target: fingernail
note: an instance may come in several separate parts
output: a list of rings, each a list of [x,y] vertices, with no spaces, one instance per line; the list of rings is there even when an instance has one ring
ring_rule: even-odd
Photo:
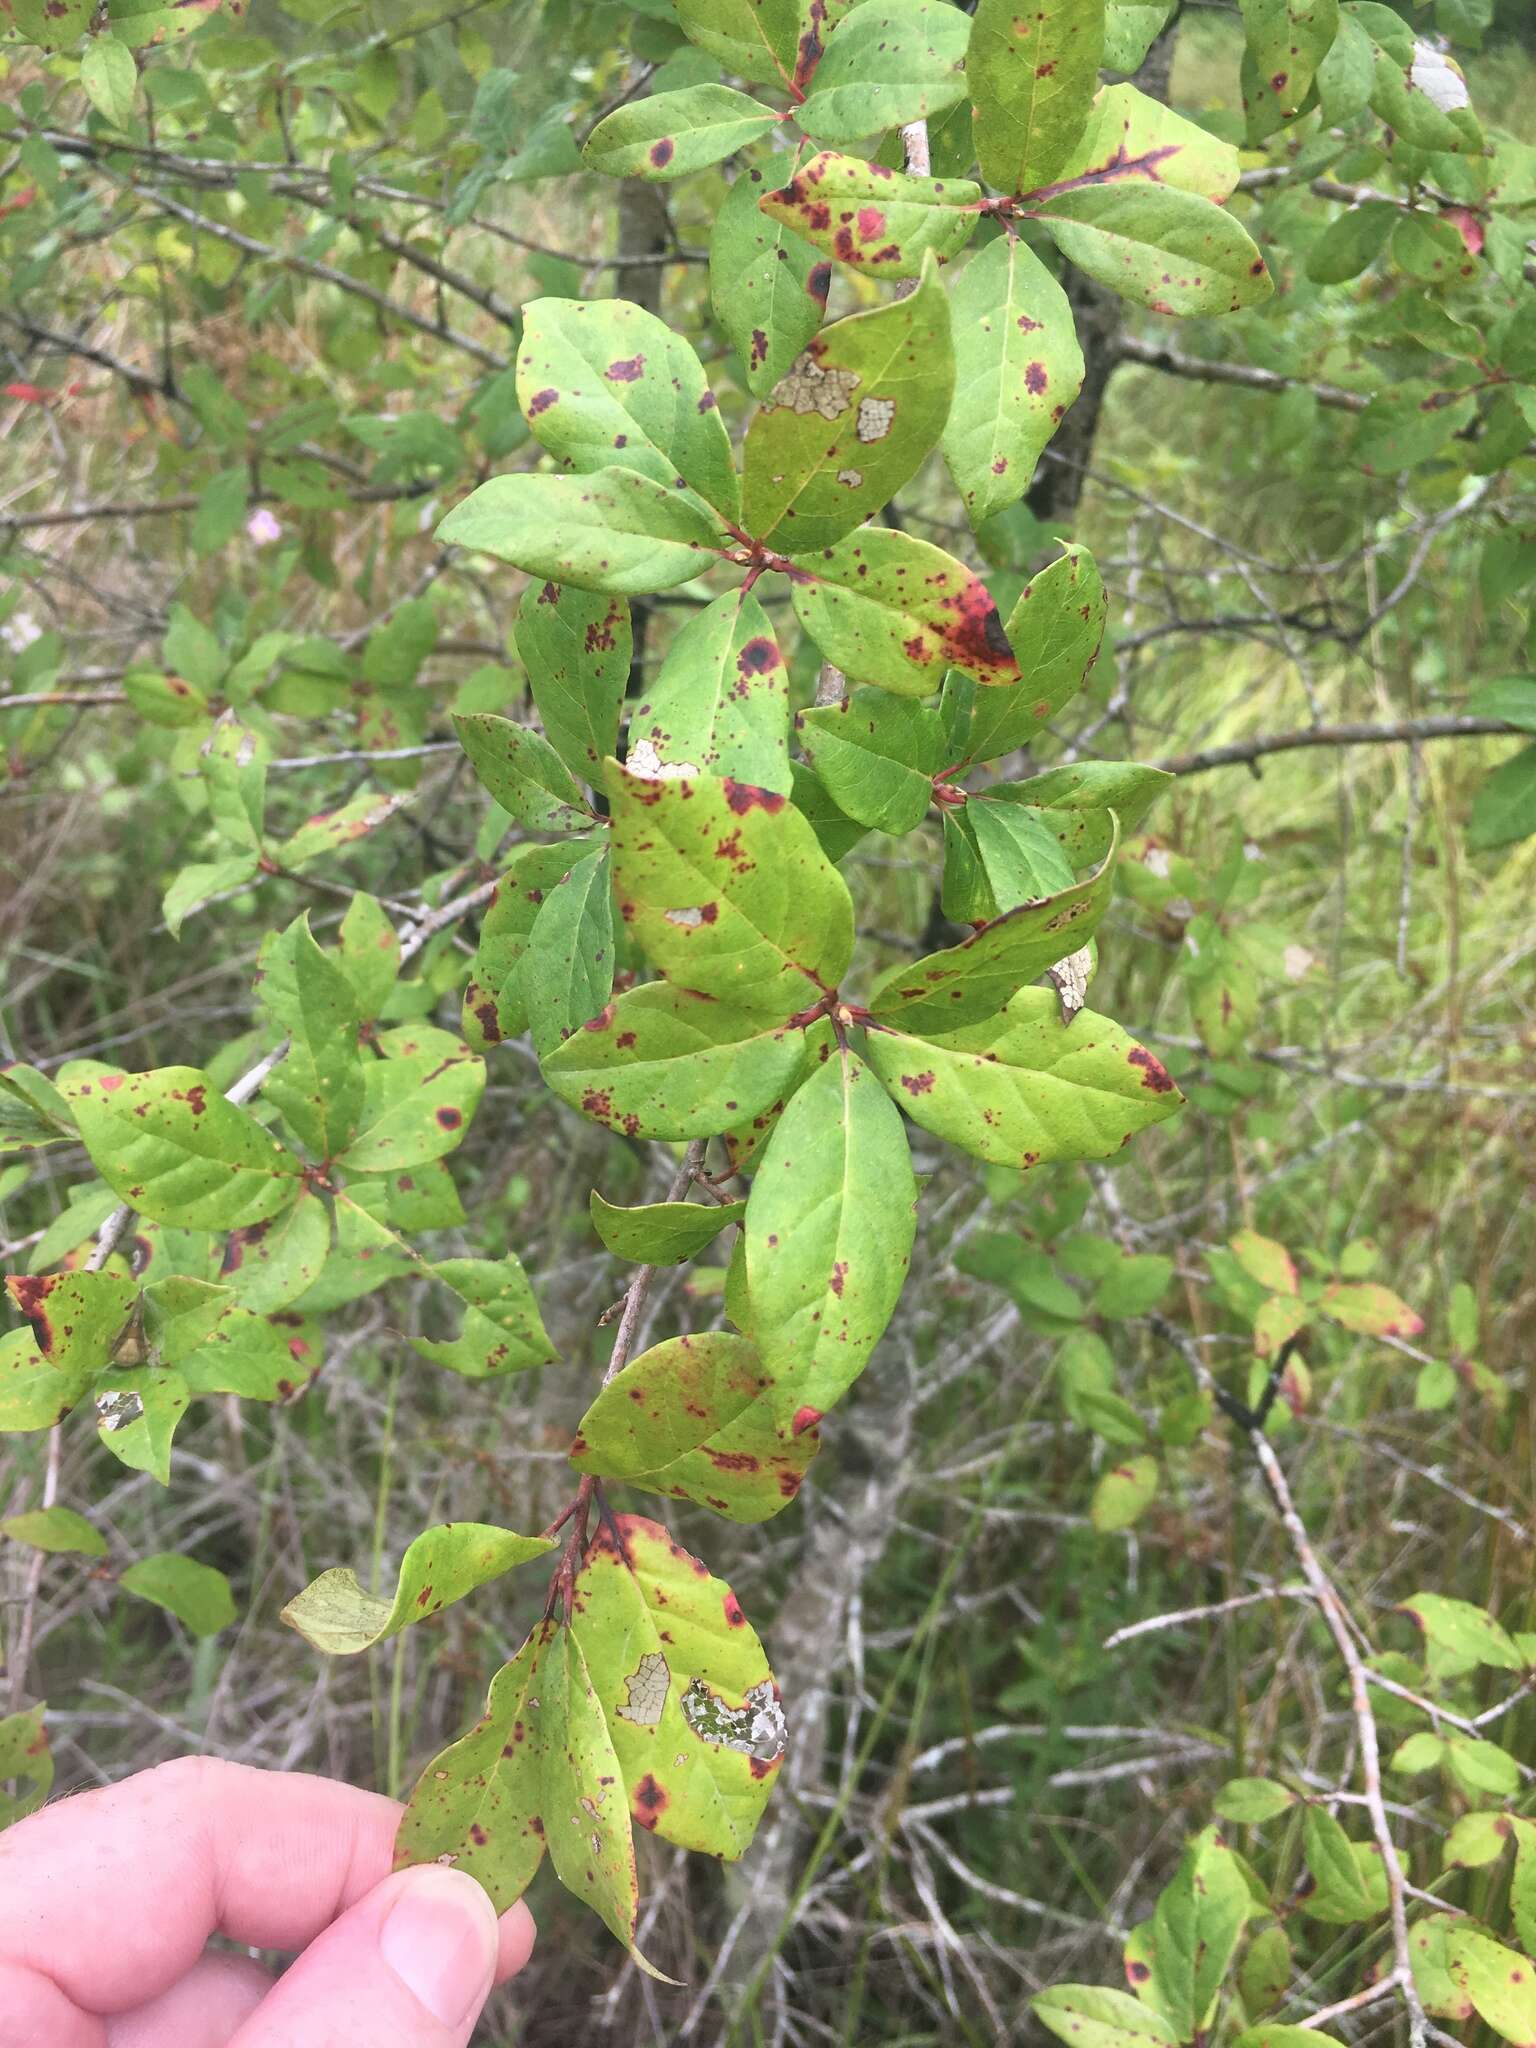
[[[471,1877],[447,1868],[424,1867],[412,1873],[385,1918],[380,1934],[380,1951],[388,1967],[435,2017],[448,2026],[461,2022],[479,2009],[490,1989],[497,1951],[497,1920],[489,1897]]]

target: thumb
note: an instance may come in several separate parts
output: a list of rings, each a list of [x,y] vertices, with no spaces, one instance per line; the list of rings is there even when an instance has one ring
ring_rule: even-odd
[[[498,1956],[498,1921],[489,1897],[471,1877],[448,1868],[429,1864],[390,1876],[339,1918],[309,1946],[230,2042],[230,2048],[352,2048],[364,2040],[374,2048],[465,2048],[493,1982]]]

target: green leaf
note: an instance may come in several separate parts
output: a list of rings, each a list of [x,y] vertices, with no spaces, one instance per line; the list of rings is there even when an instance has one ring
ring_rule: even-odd
[[[628,1364],[599,1394],[578,1425],[570,1456],[576,1469],[636,1485],[647,1491],[700,1502],[731,1521],[756,1524],[775,1515],[792,1501],[820,1444],[814,1426],[796,1428],[779,1411],[776,1390],[751,1342],[725,1332],[709,1332],[662,1342]]]
[[[770,188],[763,170],[746,166],[731,185],[715,219],[709,246],[710,295],[715,318],[744,364],[748,388],[755,396],[764,397],[780,382],[820,326],[826,307],[830,266],[820,260],[814,247],[778,220],[769,220],[759,209],[759,198]],[[798,164],[805,145],[792,161]]]
[[[601,764],[615,749],[632,659],[631,611],[624,599],[546,583],[529,585],[520,603],[516,626],[517,649],[527,670],[530,689],[548,740],[575,777],[593,784],[601,779]]]
[[[24,41],[49,50],[60,50],[76,42],[82,33],[89,29],[96,11],[96,0],[3,0],[7,27],[14,27]]]
[[[258,853],[251,851],[207,863],[194,863],[179,870],[162,898],[162,916],[173,938],[179,938],[184,921],[197,909],[212,898],[240,888],[255,878],[260,870]]]
[[[1391,1758],[1389,1768],[1404,1775],[1415,1775],[1439,1767],[1446,1754],[1446,1744],[1440,1738],[1425,1731],[1419,1731],[1401,1744]]]
[[[1025,1168],[1047,1160],[1112,1157],[1131,1134],[1176,1112],[1184,1101],[1158,1061],[1109,1020],[1085,1010],[1064,1024],[1052,990],[1023,988],[997,1014],[958,1029],[925,1035],[893,1027],[869,1030],[866,1057],[892,1096],[913,1120],[972,1155],[993,1163]]]
[[[1075,871],[1039,810],[975,797],[960,809],[945,811],[946,856],[942,902],[945,915],[960,923],[987,922],[1027,902],[1039,900],[1073,884]]]
[[[199,1070],[171,1067],[138,1074],[102,1072],[70,1082],[65,1091],[96,1170],[121,1197],[150,1220],[208,1230],[227,1230],[271,1217],[295,1199],[300,1189],[300,1163],[244,1110],[224,1100]]]
[[[709,997],[656,981],[628,991],[543,1060],[543,1076],[557,1096],[596,1121],[630,1136],[679,1141],[718,1133],[763,1114],[788,1093],[806,1060],[805,1034]]]
[[[973,526],[1017,501],[1029,487],[1039,457],[1081,388],[1084,365],[1067,296],[1040,258],[1018,237],[1003,235],[972,257],[950,289],[956,391],[943,434],[942,449]]]
[[[1220,1817],[1239,1824],[1261,1824],[1277,1817],[1295,1804],[1295,1795],[1283,1785],[1265,1778],[1239,1778],[1224,1783],[1213,1802],[1213,1809]]]
[[[547,896],[592,847],[593,841],[585,839],[554,846],[532,846],[519,849],[499,882],[485,913],[463,1005],[464,1038],[478,1051],[527,1029],[527,1011],[518,969],[540,909]]]
[[[545,297],[526,304],[517,375],[518,398],[530,428],[545,448],[579,471],[600,471],[617,462],[667,488],[689,487],[719,511],[733,518],[739,509],[739,491],[730,442],[698,356],[689,343],[648,310],[622,300],[578,301]],[[661,103],[653,99],[619,111],[614,122]]]
[[[1483,1609],[1468,1602],[1423,1591],[1400,1603],[1401,1610],[1409,1614],[1423,1631],[1431,1651],[1436,1655],[1441,1676],[1450,1676],[1482,1665],[1516,1672],[1525,1669],[1525,1660],[1506,1630]]]
[[[172,1438],[190,1402],[191,1392],[185,1378],[177,1371],[141,1367],[102,1376],[94,1385],[99,1440],[124,1466],[148,1473],[163,1486],[169,1485],[169,1466]]]
[[[1521,749],[1492,772],[1475,792],[1467,832],[1467,846],[1478,851],[1515,843],[1536,833],[1536,744]]]
[[[720,60],[723,69],[749,80],[768,80],[787,85],[794,74],[800,25],[800,0],[675,0],[676,19],[690,40]]]
[[[1457,1783],[1469,1797],[1493,1796],[1501,1798],[1513,1797],[1520,1790],[1521,1774],[1515,1758],[1498,1745],[1457,1735],[1448,1737],[1445,1745],[1449,1767]]]
[[[836,704],[809,708],[797,716],[797,730],[803,751],[829,797],[843,814],[864,826],[901,836],[921,823],[932,798],[933,778],[943,763],[943,727],[937,711],[875,688],[853,689]]]
[[[1499,719],[1526,732],[1536,734],[1536,677],[1519,677],[1511,676],[1481,683],[1468,698],[1465,710],[1472,715]]]
[[[1420,1335],[1424,1329],[1424,1320],[1391,1290],[1378,1283],[1331,1282],[1324,1290],[1319,1303],[1322,1312],[1342,1327],[1358,1334],[1410,1338]]]
[[[1098,657],[1107,615],[1107,601],[1094,558],[1086,549],[1070,544],[1061,557],[1031,579],[1006,623],[1006,632],[1020,666],[1020,680],[1010,691],[989,692],[977,699],[964,742],[962,766],[999,757],[1036,737],[1042,726],[1082,688]]]
[[[65,1096],[39,1069],[21,1061],[0,1068],[0,1153],[29,1150],[77,1140],[77,1124]]]
[[[1050,1987],[1034,1995],[1029,2007],[1036,2018],[1072,2048],[1173,2048],[1179,2037],[1159,2011],[1128,1993],[1107,1987],[1069,1984]]]
[[[432,1527],[411,1542],[403,1557],[392,1599],[366,1592],[351,1568],[334,1568],[323,1573],[283,1608],[281,1618],[324,1654],[339,1656],[360,1654],[418,1621],[424,1620],[516,1567],[558,1547],[552,1538],[524,1536],[492,1525],[463,1522]]]
[[[82,1370],[98,1371],[110,1363],[126,1334],[139,1291],[133,1281],[105,1273],[81,1270],[48,1276],[9,1276],[5,1285],[18,1312],[26,1319],[38,1351],[56,1371],[71,1377]]]
[[[1111,1320],[1143,1316],[1151,1312],[1163,1298],[1174,1275],[1174,1262],[1162,1255],[1145,1254],[1120,1256],[1100,1278],[1093,1294],[1091,1306],[1095,1314]]]
[[[796,170],[785,186],[762,195],[759,210],[804,236],[812,244],[845,264],[888,279],[918,277],[930,250],[940,264],[949,262],[967,244],[979,223],[980,186],[964,179],[938,180],[899,173],[881,164],[824,151]]]
[[[1258,2026],[1246,2029],[1237,2037],[1234,2048],[1319,2048],[1319,2044],[1333,2044],[1333,2048],[1337,2048],[1337,2037],[1308,2026],[1265,2023]]]
[[[880,509],[911,479],[942,434],[953,388],[948,302],[931,261],[914,293],[832,323],[817,334],[772,390],[749,424],[743,456],[743,521],[755,537],[795,553],[837,541]],[[872,19],[883,11],[879,0],[866,0],[849,20]],[[966,18],[945,5],[938,9],[965,25]]]
[[[784,794],[790,792],[788,672],[767,615],[754,595],[743,589],[723,594],[688,620],[666,651],[660,670],[631,714],[628,761],[633,772],[653,775],[661,771],[724,776]]]
[[[541,903],[516,972],[517,996],[528,1017],[535,1050],[543,1057],[603,1008],[612,992],[614,971],[614,934],[610,848],[603,846],[580,861]]]
[[[759,102],[723,84],[702,84],[633,101],[600,120],[582,148],[583,160],[593,169],[616,177],[635,176],[662,183],[707,168],[762,137],[778,124],[780,116]]]
[[[612,762],[609,769],[615,889],[630,934],[656,967],[679,985],[784,1020],[836,986],[852,957],[853,906],[844,882],[820,850],[810,826],[784,795],[727,778],[693,777],[645,779]]]
[[[955,946],[893,969],[876,984],[869,1003],[877,1024],[917,1036],[945,1034],[996,1016],[1024,986],[1049,967],[1087,943],[1107,907],[1113,888],[1114,847],[1093,877],[1043,900],[1005,913]],[[1138,1061],[1127,1055],[1128,1063],[1143,1067],[1148,1093],[1169,1094],[1172,1085],[1150,1053]]]
[[[384,910],[373,897],[359,892],[353,895],[340,926],[338,936],[338,962],[351,983],[359,1016],[368,1022],[378,1016],[395,985],[400,961],[400,942]]]
[[[811,555],[793,556],[790,574],[796,615],[823,655],[855,680],[872,683],[906,696],[925,696],[938,689],[949,666],[957,668],[983,685],[1003,686],[1018,681],[1020,670],[992,597],[983,580],[942,549],[901,531],[869,526]]]
[[[1170,186],[1112,183],[1069,189],[1042,201],[1034,210],[1064,254],[1097,282],[1154,312],[1184,316],[1232,313],[1263,300],[1274,288],[1260,251],[1236,219],[1208,200]]]
[[[1141,1454],[1115,1465],[1105,1472],[1095,1486],[1090,1507],[1091,1525],[1100,1533],[1114,1533],[1131,1525],[1141,1516],[1156,1494],[1160,1470],[1156,1458]]]
[[[628,468],[613,467],[591,476],[510,474],[490,479],[450,512],[437,528],[437,539],[510,561],[534,577],[600,592],[629,593],[663,590],[703,572],[720,552],[720,534],[701,508],[690,498]]]
[[[456,1297],[464,1309],[459,1336],[444,1341],[410,1334],[411,1346],[428,1359],[470,1380],[523,1371],[558,1359],[558,1353],[548,1337],[533,1292],[517,1255],[508,1249],[500,1259],[456,1258],[438,1261],[429,1268],[432,1277]]]
[[[797,1090],[768,1141],[752,1183],[744,1225],[748,1287],[754,1334],[767,1372],[777,1381],[780,1420],[817,1420],[857,1378],[896,1307],[914,1238],[917,1191],[902,1120],[862,1060],[839,1049]]]
[[[795,113],[801,129],[816,141],[837,147],[853,143],[875,131],[924,119],[957,104],[966,94],[965,57],[971,26],[969,18],[944,0],[865,0],[834,25],[812,78],[809,95]]]
[[[1237,1988],[1247,2015],[1255,2015],[1279,2003],[1289,1987],[1292,1973],[1292,1955],[1289,1937],[1284,1927],[1277,1924],[1263,1929],[1250,1940],[1238,1972]],[[1292,2044],[1292,2048],[1316,2048],[1316,2044]]]
[[[982,175],[994,189],[1007,194],[1031,192],[1053,180],[1079,143],[1096,93],[1104,38],[1104,0],[1057,0],[1057,4],[1025,13],[1011,0],[981,0],[976,9],[965,75],[974,104],[975,142]]]
[[[66,1507],[57,1505],[14,1515],[0,1522],[0,1533],[14,1541],[50,1554],[75,1554],[93,1557],[105,1557],[108,1549],[107,1541],[85,1517]]]
[[[478,1105],[485,1083],[484,1061],[447,1032],[402,1027],[381,1037],[376,1044],[385,1056],[364,1066],[364,1105],[358,1130],[342,1160],[349,1173],[385,1173],[441,1157],[456,1146]]]
[[[364,1078],[358,1043],[359,1020],[351,985],[335,960],[316,944],[305,913],[263,949],[262,1001],[290,1037],[289,1051],[266,1083],[265,1094],[283,1116],[292,1133],[316,1160],[325,1161],[345,1150],[357,1129],[363,1108]]]
[[[1536,1830],[1527,1822],[1513,1822],[1516,1844],[1516,1856],[1510,1882],[1509,1904],[1517,1937],[1528,1953],[1536,1940]],[[1446,1861],[1451,1861],[1451,1846],[1462,1829],[1487,1816],[1467,1815],[1453,1830],[1446,1846]],[[1512,1823],[1503,1816],[1491,1817],[1493,1833],[1502,1840],[1510,1832]]]
[[[1153,1916],[1151,1995],[1185,2042],[1201,2032],[1229,1967],[1250,1908],[1248,1888],[1236,1857],[1208,1830],[1189,1845],[1174,1881],[1160,1894]]]
[[[113,126],[123,128],[131,118],[138,80],[137,68],[130,50],[109,33],[93,36],[81,60],[80,82],[97,111]]]
[[[1536,2042],[1536,1974],[1527,1958],[1497,1942],[1467,1922],[1455,1922],[1445,1935],[1447,1965],[1453,1982],[1465,1992],[1479,2017],[1497,2033],[1520,2048],[1531,2048]]]
[[[594,1229],[609,1253],[637,1264],[682,1264],[698,1256],[726,1226],[739,1222],[746,1211],[744,1201],[721,1204],[671,1201],[626,1208],[612,1205],[594,1190],[590,1197],[590,1211]]]
[[[1476,415],[1476,400],[1469,393],[1458,397],[1446,389],[1426,380],[1418,380],[1374,393],[1360,418],[1353,452],[1355,460],[1369,472],[1381,474],[1414,467],[1435,457]]]
[[[454,729],[483,786],[507,812],[534,831],[569,833],[590,829],[594,816],[562,759],[548,740],[532,729],[491,713],[453,714]]]
[[[1341,1914],[1345,1923],[1370,1917],[1375,1908],[1372,1892],[1361,1869],[1356,1844],[1349,1839],[1337,1820],[1322,1807],[1308,1804],[1302,1815],[1303,1847],[1307,1867],[1316,1882],[1316,1890],[1306,1899],[1306,1910],[1313,1913],[1319,1906],[1326,1907],[1328,1919]]]
[[[177,1553],[162,1553],[140,1560],[119,1576],[120,1588],[161,1607],[175,1616],[198,1638],[210,1637],[234,1622],[238,1610],[225,1574]]]
[[[223,0],[198,0],[190,7],[182,0],[107,0],[107,14],[113,28],[121,40],[134,48],[184,38],[205,23],[223,5]]]
[[[1320,285],[1344,283],[1360,275],[1383,250],[1400,216],[1400,209],[1391,202],[1366,202],[1350,207],[1326,228],[1306,253],[1306,275]]]

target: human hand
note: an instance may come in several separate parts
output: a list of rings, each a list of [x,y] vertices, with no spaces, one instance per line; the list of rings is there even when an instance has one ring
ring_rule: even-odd
[[[533,1922],[521,1903],[497,1920],[485,1892],[467,1875],[433,1865],[389,1875],[399,1807],[388,1799],[314,1776],[271,1773],[207,1759],[185,1758],[44,1809],[0,1836],[0,2048],[465,2048],[492,1985],[522,1969],[533,1945]],[[247,1957],[203,1952],[215,1931],[249,1947],[303,1952],[278,1981]]]

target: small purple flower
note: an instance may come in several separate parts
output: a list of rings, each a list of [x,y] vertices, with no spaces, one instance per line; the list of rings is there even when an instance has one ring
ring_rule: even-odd
[[[267,546],[283,538],[283,526],[269,509],[262,507],[254,511],[246,523],[246,531],[250,540],[258,547]]]

